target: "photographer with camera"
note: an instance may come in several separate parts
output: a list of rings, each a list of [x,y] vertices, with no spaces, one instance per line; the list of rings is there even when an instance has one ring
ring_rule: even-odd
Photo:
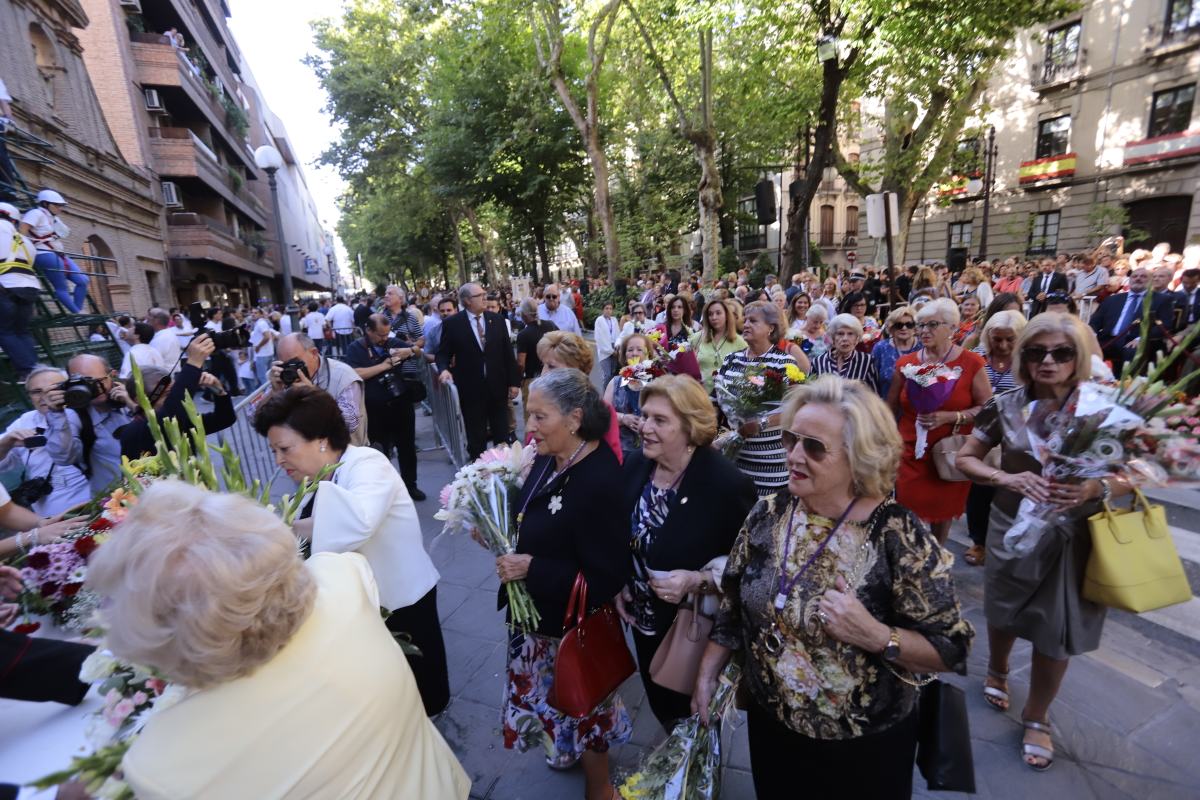
[[[57,462],[77,464],[88,479],[90,494],[95,495],[106,489],[120,474],[120,431],[132,420],[131,413],[136,406],[123,384],[114,381],[114,372],[104,357],[81,353],[68,362],[69,379],[53,386],[46,396],[47,445]]]
[[[417,465],[414,404],[424,399],[425,389],[419,379],[404,373],[404,365],[411,361],[424,369],[423,349],[419,343],[408,344],[392,337],[389,319],[381,314],[373,314],[368,319],[365,336],[350,343],[346,353],[346,361],[364,382],[367,414],[370,420],[369,437],[371,444],[390,458],[392,449],[396,448],[401,477],[414,501],[424,500],[427,496],[417,487]]]
[[[276,352],[277,357],[268,374],[272,392],[282,392],[296,384],[312,386],[325,390],[335,399],[349,430],[351,445],[364,446],[369,443],[366,404],[363,379],[354,368],[343,362],[322,356],[314,340],[303,332],[284,335],[277,343]]]
[[[213,335],[206,331],[192,338],[185,352],[186,358],[176,374],[172,375],[165,369],[148,369],[143,371],[144,389],[159,421],[173,418],[177,420],[182,434],[187,435],[193,426],[183,406],[186,394],[196,397],[201,390],[207,389],[212,393],[214,410],[201,415],[205,433],[212,434],[230,427],[236,422],[232,399],[215,375],[203,371],[204,364],[216,348]],[[139,409],[134,418],[119,434],[121,455],[134,459],[155,451],[156,446],[148,422]]]
[[[60,449],[47,447],[46,431],[48,427],[47,414],[49,410],[48,395],[56,386],[67,379],[67,374],[55,367],[37,365],[31,370],[24,387],[34,408],[14,420],[0,439],[0,471],[23,471],[22,483],[10,492],[14,502],[43,516],[54,516],[89,500],[91,495],[87,479],[77,464],[68,460]]]

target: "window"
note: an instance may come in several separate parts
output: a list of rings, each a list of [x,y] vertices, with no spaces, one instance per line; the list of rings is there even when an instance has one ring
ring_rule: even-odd
[[[847,238],[853,237],[857,239],[858,233],[858,221],[859,210],[857,206],[847,206],[845,213],[845,234]]]
[[[30,44],[33,51],[38,72],[44,83],[48,105],[53,109],[56,104],[56,80],[59,70],[54,46],[50,38],[39,24],[31,23],[29,27]]]
[[[1035,158],[1039,159],[1062,155],[1068,152],[1071,123],[1069,114],[1052,119],[1044,120],[1039,123]]]
[[[756,203],[754,197],[739,201],[738,208],[739,212],[738,219],[738,249],[743,252],[748,251],[763,250],[766,246],[766,235],[764,229],[757,224]]]
[[[832,247],[834,243],[834,206],[830,205],[823,205],[820,207],[819,244],[822,247]]]
[[[1060,211],[1034,213],[1031,218],[1029,241],[1027,248],[1027,254],[1034,255],[1054,255],[1057,250],[1057,243],[1060,219]]]
[[[973,176],[982,172],[982,168],[980,156],[981,148],[981,140],[977,137],[960,140],[957,144],[955,151],[951,159],[951,175]]]
[[[1195,84],[1156,92],[1153,97],[1148,136],[1153,137],[1186,131],[1190,125],[1195,93]]]
[[[970,249],[972,237],[972,222],[968,222],[952,223],[949,224],[949,248],[953,249],[958,248]]]
[[[1077,64],[1079,55],[1079,45],[1081,25],[1078,21],[1049,31],[1046,36],[1045,62],[1046,68],[1055,67],[1061,69],[1072,67]]]
[[[1164,29],[1164,39],[1181,38],[1195,32],[1200,29],[1200,0],[1168,0],[1167,7],[1167,14]]]

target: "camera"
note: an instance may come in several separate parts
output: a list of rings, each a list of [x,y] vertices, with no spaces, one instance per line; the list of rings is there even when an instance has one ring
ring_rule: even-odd
[[[288,388],[298,381],[300,373],[302,373],[311,380],[307,366],[303,360],[299,358],[293,358],[281,364],[280,376],[280,381]]]
[[[250,332],[244,324],[230,329],[215,332],[205,329],[206,320],[202,303],[194,302],[189,305],[189,318],[192,326],[200,332],[196,335],[209,334],[217,350],[243,348],[250,345]]]
[[[68,408],[75,410],[85,409],[93,400],[106,394],[101,380],[96,378],[73,374],[67,380],[56,385],[55,388],[62,390],[65,396],[64,405]]]
[[[406,389],[405,382],[401,379],[396,370],[390,370],[383,373],[378,376],[380,383],[388,393],[393,401],[401,398],[405,395]]]
[[[32,449],[45,446],[47,442],[45,435],[34,435],[23,440],[22,445],[27,449]]]

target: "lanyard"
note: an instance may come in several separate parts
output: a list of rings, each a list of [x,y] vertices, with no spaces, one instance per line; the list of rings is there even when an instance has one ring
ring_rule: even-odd
[[[794,501],[791,507],[784,551],[780,564],[777,594],[774,601],[774,608],[781,612],[786,604],[787,598],[796,584],[806,573],[815,561],[824,551],[859,499],[855,497],[851,501],[836,522],[824,540],[794,576],[787,578],[787,564],[791,546],[796,507],[798,501]]]

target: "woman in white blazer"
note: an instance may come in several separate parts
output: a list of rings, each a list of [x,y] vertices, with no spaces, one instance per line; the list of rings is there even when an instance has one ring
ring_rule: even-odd
[[[399,475],[387,457],[371,447],[350,446],[348,429],[333,397],[321,389],[297,385],[285,392],[272,395],[256,412],[255,430],[267,437],[278,464],[295,481],[316,477],[327,466],[338,465],[332,474],[323,481],[293,526],[298,539],[313,552],[356,552],[364,556],[376,576],[382,609],[391,612],[386,624],[393,632],[406,634],[421,653],[408,659],[429,716],[441,712],[450,700],[444,643],[437,610],[436,587],[439,575],[425,549],[416,508]]]

